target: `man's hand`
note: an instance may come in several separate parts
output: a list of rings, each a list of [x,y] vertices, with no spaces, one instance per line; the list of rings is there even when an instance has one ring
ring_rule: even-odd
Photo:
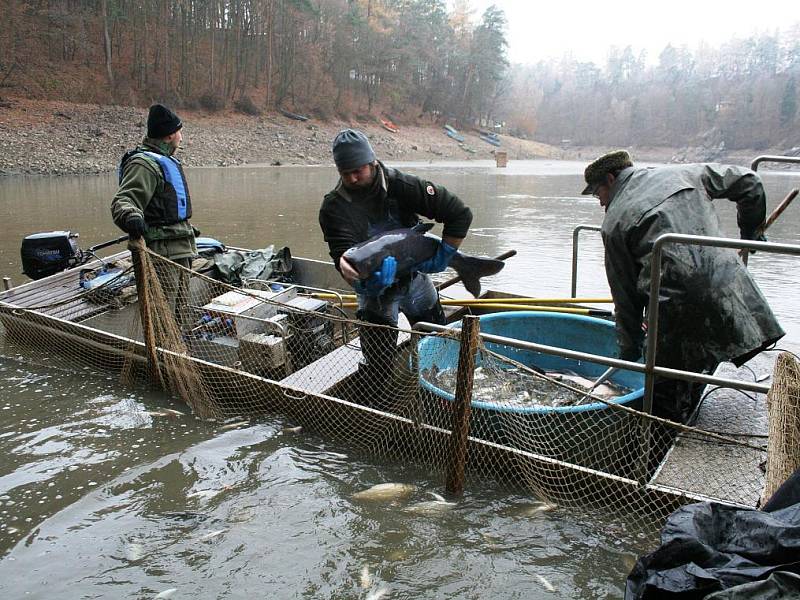
[[[394,283],[397,267],[397,260],[392,256],[388,256],[383,259],[381,269],[375,272],[367,279],[355,281],[353,285],[358,293],[374,297],[380,296],[386,288],[390,286]]]
[[[415,269],[420,272],[425,273],[437,273],[445,270],[456,253],[457,249],[446,242],[442,239],[436,253],[428,259],[416,265]]]
[[[339,269],[342,276],[347,282],[348,284],[353,285],[355,281],[360,277],[358,273],[342,255],[339,260]]]
[[[141,238],[148,229],[147,225],[142,216],[135,213],[128,217],[124,223],[123,230],[128,234],[130,239],[132,240]]]

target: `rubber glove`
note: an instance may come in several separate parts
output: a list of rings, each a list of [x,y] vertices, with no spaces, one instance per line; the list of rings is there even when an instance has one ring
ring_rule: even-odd
[[[375,297],[380,296],[386,288],[390,286],[394,283],[397,267],[397,262],[394,256],[388,256],[383,259],[380,270],[376,271],[369,277],[355,282],[354,287],[357,293]]]
[[[762,233],[757,236],[754,237],[753,235],[747,236],[749,237],[742,236],[742,239],[744,239],[762,242],[766,242],[768,241],[766,237],[763,233]],[[748,250],[750,254],[755,254],[757,250],[751,249]]]
[[[142,216],[135,213],[128,217],[124,223],[123,230],[128,233],[130,239],[139,239],[147,231],[148,227]]]
[[[436,253],[428,259],[416,265],[415,270],[424,273],[437,273],[445,270],[456,253],[457,249],[442,240]]]

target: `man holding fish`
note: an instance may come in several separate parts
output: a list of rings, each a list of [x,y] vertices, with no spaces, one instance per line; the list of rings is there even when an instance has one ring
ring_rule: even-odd
[[[356,289],[358,300],[358,318],[369,323],[396,327],[399,311],[403,311],[411,323],[422,321],[444,324],[445,320],[437,291],[427,274],[444,271],[455,257],[472,221],[472,213],[457,196],[440,186],[389,167],[378,161],[367,137],[361,131],[346,129],[336,135],[331,149],[340,178],[335,188],[324,197],[319,214],[319,222],[335,265],[345,280]],[[366,360],[361,363],[385,378],[397,337],[395,328],[363,327],[360,333],[362,352]],[[369,272],[359,273],[358,266],[346,252],[365,242],[381,237],[385,242],[363,262]],[[443,224],[442,240],[408,230],[420,224],[420,214]],[[395,236],[384,236],[389,231],[399,233]]]

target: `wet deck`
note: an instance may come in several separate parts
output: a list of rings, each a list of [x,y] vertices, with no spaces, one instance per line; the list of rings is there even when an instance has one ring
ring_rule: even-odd
[[[668,488],[700,500],[711,500],[747,507],[757,507],[764,486],[765,476],[763,467],[767,452],[759,452],[748,448],[699,437],[695,434],[681,433],[651,483]],[[766,404],[766,395],[723,388],[714,389],[710,386],[704,390],[705,398],[700,407],[695,427],[737,439],[754,446],[767,446],[768,422]],[[773,368],[779,352],[771,351],[757,356],[738,369],[730,363],[721,364],[715,375],[722,377],[771,385]]]
[[[28,282],[0,293],[0,301],[19,307],[36,311],[45,315],[73,322],[79,322],[108,310],[108,304],[93,301],[80,284],[80,270],[98,268],[102,263],[94,259],[80,268],[69,269],[46,278]],[[108,262],[129,256],[128,250],[103,259]]]
[[[313,394],[327,394],[335,387],[356,373],[361,359],[361,352],[359,338],[355,338],[348,343],[281,380],[280,383],[294,389]],[[411,337],[409,333],[401,331],[398,337],[398,347],[407,343]],[[409,322],[401,312],[398,325],[401,330],[410,328]]]

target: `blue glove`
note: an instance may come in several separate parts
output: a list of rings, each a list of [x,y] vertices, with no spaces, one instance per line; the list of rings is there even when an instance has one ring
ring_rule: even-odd
[[[383,259],[380,270],[376,271],[368,278],[356,281],[353,285],[357,293],[375,297],[380,296],[386,288],[394,283],[397,267],[397,262],[394,256],[388,256]]]
[[[424,273],[437,273],[445,270],[456,253],[457,249],[451,246],[442,240],[436,253],[430,258],[416,265],[415,270]]]

